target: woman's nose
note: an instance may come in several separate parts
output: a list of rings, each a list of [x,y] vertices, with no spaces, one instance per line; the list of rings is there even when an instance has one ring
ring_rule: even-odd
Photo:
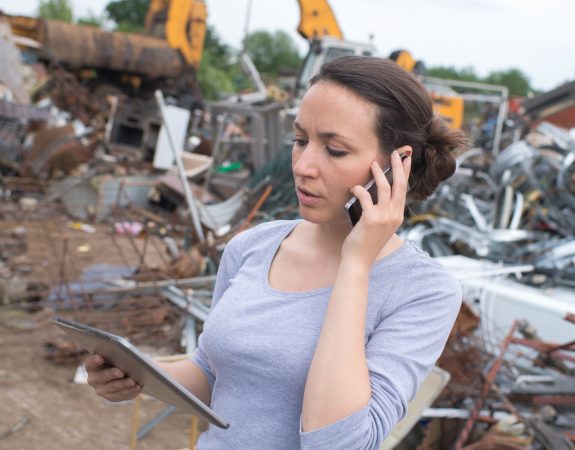
[[[308,143],[305,149],[298,149],[294,150],[292,158],[292,168],[295,176],[302,177],[317,177],[319,160],[318,155],[318,149]]]

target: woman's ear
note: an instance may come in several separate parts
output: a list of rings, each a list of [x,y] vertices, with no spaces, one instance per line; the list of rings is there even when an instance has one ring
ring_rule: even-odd
[[[408,157],[411,157],[412,155],[412,147],[408,145],[405,145],[401,147],[397,149],[397,150],[400,155],[404,155]]]

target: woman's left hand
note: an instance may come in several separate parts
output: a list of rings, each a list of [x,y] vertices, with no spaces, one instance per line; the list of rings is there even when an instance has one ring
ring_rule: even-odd
[[[411,165],[411,156],[402,161],[399,153],[396,149],[391,156],[391,165],[393,177],[393,186],[390,185],[380,165],[375,161],[370,165],[377,187],[378,202],[374,204],[369,193],[363,186],[357,185],[350,189],[352,194],[356,196],[360,203],[363,211],[360,219],[346,238],[342,248],[342,259],[352,259],[354,263],[362,265],[369,270],[379,253],[403,222],[407,191],[408,181]],[[410,147],[403,147],[399,150],[411,150]]]

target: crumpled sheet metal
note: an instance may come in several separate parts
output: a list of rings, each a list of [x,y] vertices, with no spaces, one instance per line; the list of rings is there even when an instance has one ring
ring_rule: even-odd
[[[536,272],[543,273],[545,282],[575,286],[575,163],[575,140],[566,131],[547,123],[537,126],[536,132],[510,145],[495,158],[480,149],[474,149],[459,158],[457,171],[452,178],[443,184],[429,200],[411,207],[416,213],[402,230],[404,236],[417,242],[433,256],[446,256],[456,254],[518,264],[533,264]]]

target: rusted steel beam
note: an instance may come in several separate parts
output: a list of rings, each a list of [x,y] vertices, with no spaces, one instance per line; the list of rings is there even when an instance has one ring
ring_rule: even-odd
[[[485,377],[485,379],[480,397],[476,402],[471,414],[456,441],[454,445],[454,450],[461,450],[467,441],[487,397],[490,392],[496,376],[502,364],[504,355],[512,341],[512,338],[518,325],[518,321],[514,321],[507,335],[502,343],[500,353],[496,359]]]
[[[552,351],[553,356],[571,362],[575,362],[575,357],[559,351],[553,350],[555,346],[544,342],[530,339],[518,338],[513,337],[511,340],[512,343],[523,345],[530,348],[543,353],[551,353]]]
[[[549,349],[548,352],[553,352],[558,350],[562,350],[575,351],[575,340],[574,340],[567,343],[554,346]]]
[[[245,229],[248,228],[256,214],[272,192],[272,186],[268,185],[252,209],[248,214],[240,227],[240,231]]]
[[[540,405],[550,404],[559,405],[575,405],[575,395],[535,395],[530,397],[530,401],[535,404]]]

